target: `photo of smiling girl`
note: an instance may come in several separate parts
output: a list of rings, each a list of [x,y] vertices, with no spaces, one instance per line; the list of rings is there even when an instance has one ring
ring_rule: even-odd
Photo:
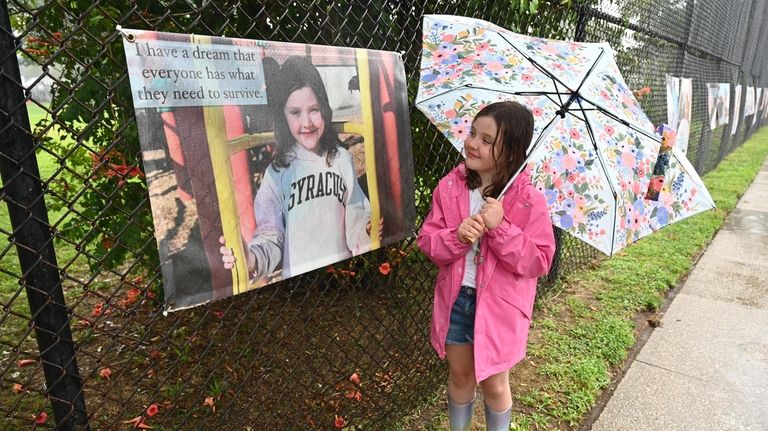
[[[273,118],[276,146],[274,156],[264,175],[253,202],[256,229],[252,238],[244,239],[247,269],[252,278],[263,278],[281,267],[283,279],[363,253],[370,249],[370,230],[371,206],[359,184],[351,154],[343,147],[332,125],[332,111],[320,73],[306,57],[291,56],[280,66],[267,73],[267,94]],[[235,265],[232,249],[220,238],[223,266],[229,270]]]

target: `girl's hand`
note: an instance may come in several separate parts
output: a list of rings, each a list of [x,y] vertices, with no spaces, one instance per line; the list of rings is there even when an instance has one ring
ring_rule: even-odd
[[[383,230],[384,224],[383,217],[380,218],[379,227],[379,232],[378,230],[379,236],[379,241],[383,240],[382,239]],[[372,227],[372,225],[370,219],[366,225],[366,232],[370,238]]]
[[[467,244],[474,243],[482,234],[485,230],[486,226],[484,219],[480,214],[475,214],[464,219],[457,230],[457,237],[460,242]]]
[[[221,254],[222,258],[223,265],[225,269],[232,269],[235,265],[236,260],[233,249],[226,246],[226,241],[224,237],[220,235],[219,241],[222,245],[219,250]],[[246,244],[244,240],[244,249],[246,253],[246,257],[248,269],[248,271],[253,271],[256,265],[255,258],[254,254],[249,250],[247,243]]]
[[[482,207],[480,213],[487,229],[493,229],[501,223],[503,219],[503,209],[502,202],[504,198],[503,196],[500,201],[490,197],[486,197],[486,203]]]

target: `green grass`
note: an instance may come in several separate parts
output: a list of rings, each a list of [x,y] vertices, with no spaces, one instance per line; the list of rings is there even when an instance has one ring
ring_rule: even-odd
[[[14,292],[18,289],[18,278],[21,272],[19,268],[19,264],[15,246],[11,246],[9,237],[13,230],[8,210],[8,205],[4,203],[0,205],[0,230],[7,239],[1,244],[0,254],[0,265],[3,269],[16,275],[16,277],[6,274],[0,273],[0,299],[5,300],[9,293]],[[29,104],[28,108],[30,120],[32,127],[45,117],[45,111],[35,105]],[[55,169],[55,159],[49,156],[38,161],[41,177],[45,171],[49,176]]]
[[[22,275],[15,245],[11,243],[10,236],[13,231],[7,204],[0,202],[0,230],[3,238],[0,247],[0,266],[3,270],[0,274],[0,302],[15,312],[25,315],[29,314],[28,307],[24,292],[20,287],[19,281]],[[73,247],[63,244],[56,243],[55,247],[59,268],[74,260],[73,266],[67,269],[75,273],[87,271],[87,265],[82,258],[77,259],[77,252]],[[56,174],[59,167],[58,159],[45,150],[38,149],[36,153],[39,173],[42,181],[46,181]],[[33,133],[40,133],[37,126],[41,121],[46,119],[50,120],[49,114],[39,106],[29,103],[27,107],[29,118]],[[14,320],[19,320],[25,327],[27,322],[20,318],[7,320],[3,324],[2,337],[12,334],[16,334]],[[66,214],[64,210],[54,211],[49,210],[48,217],[51,224],[61,225]],[[72,140],[60,133],[55,129],[51,129],[46,132],[49,137]]]

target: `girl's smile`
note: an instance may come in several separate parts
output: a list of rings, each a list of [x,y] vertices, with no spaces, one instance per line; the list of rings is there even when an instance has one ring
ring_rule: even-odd
[[[321,106],[314,92],[308,85],[300,89],[293,92],[288,98],[285,105],[284,110],[285,117],[292,135],[296,142],[304,148],[310,151],[317,151],[320,138],[324,132],[325,124],[321,114]]]

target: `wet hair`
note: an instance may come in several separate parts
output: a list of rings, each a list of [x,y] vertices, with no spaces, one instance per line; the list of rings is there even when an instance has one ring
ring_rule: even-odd
[[[481,117],[489,117],[493,119],[497,127],[497,134],[492,145],[491,152],[494,158],[495,169],[490,184],[482,190],[483,196],[497,198],[513,175],[518,171],[525,161],[527,149],[532,141],[534,124],[533,115],[527,108],[519,103],[510,101],[504,101],[490,104],[481,109],[475,117],[472,123]],[[467,187],[471,190],[482,186],[482,180],[477,172],[466,168],[466,179]],[[500,151],[495,150],[500,145]]]
[[[297,143],[292,135],[285,116],[284,110],[287,100],[292,93],[305,87],[309,87],[314,93],[320,105],[320,113],[325,125],[323,132],[319,140],[319,154],[325,154],[328,167],[338,152],[339,138],[332,126],[332,113],[325,86],[317,69],[307,58],[298,56],[291,56],[279,67],[274,63],[265,63],[265,76],[268,100],[268,104],[272,113],[277,144],[272,164],[277,168],[287,168],[296,156],[292,146]]]

